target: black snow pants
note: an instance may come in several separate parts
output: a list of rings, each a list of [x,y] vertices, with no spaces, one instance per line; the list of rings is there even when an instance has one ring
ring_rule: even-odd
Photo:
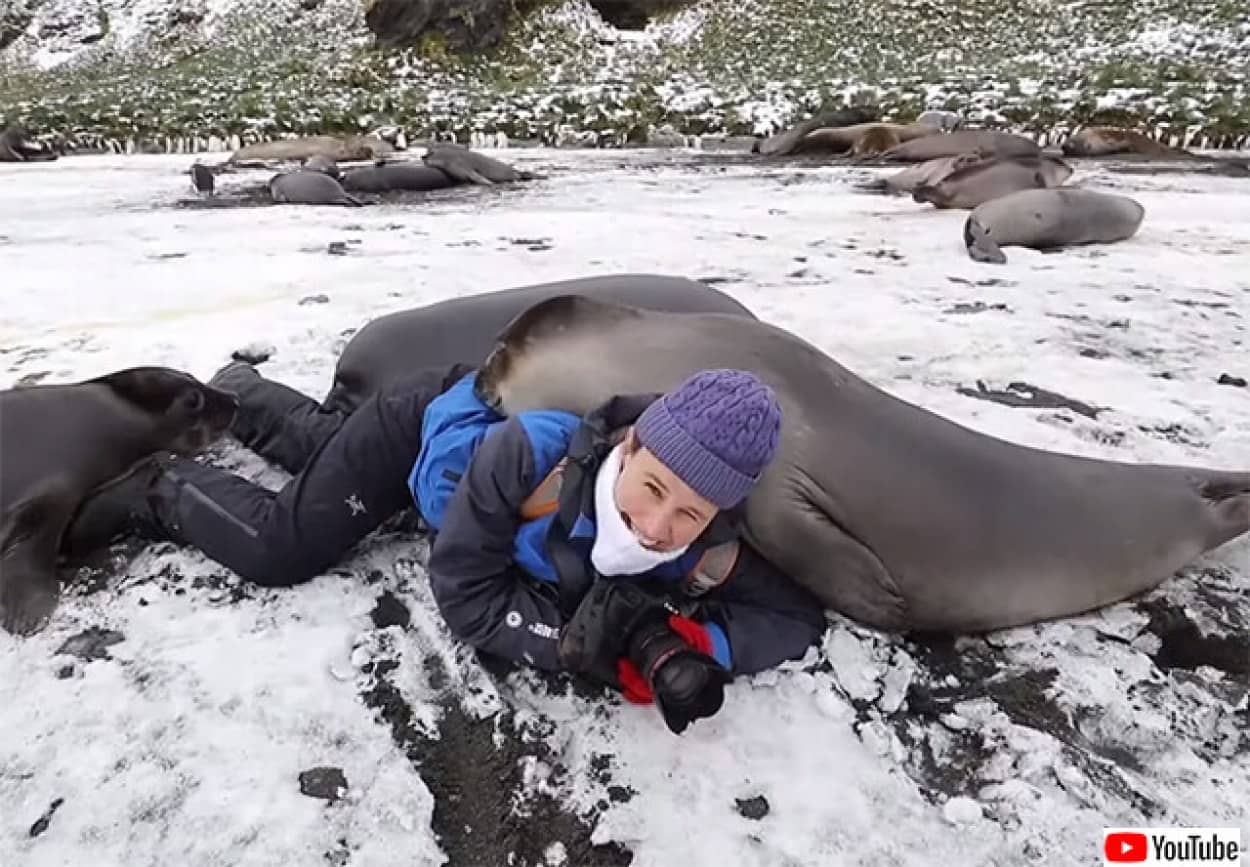
[[[334,566],[353,546],[389,518],[414,505],[406,482],[420,450],[422,418],[428,404],[473,369],[464,365],[422,370],[376,393],[349,415],[324,411],[316,401],[280,383],[263,378],[251,365],[234,363],[218,373],[211,384],[238,395],[239,410],[231,431],[244,445],[295,475],[281,490],[275,492],[225,470],[182,457],[167,459],[147,497],[160,534],[175,542],[193,546],[246,579],[262,585],[287,586],[305,582]]]

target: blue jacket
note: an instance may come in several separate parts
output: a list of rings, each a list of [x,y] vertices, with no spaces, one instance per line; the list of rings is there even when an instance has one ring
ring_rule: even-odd
[[[409,487],[421,515],[436,533],[428,562],[432,591],[444,619],[456,637],[487,652],[550,670],[561,668],[556,649],[560,629],[591,581],[590,551],[595,535],[593,485],[598,466],[614,445],[612,434],[631,424],[658,395],[619,396],[584,418],[562,411],[533,411],[506,418],[487,408],[473,393],[473,373],[430,403],[423,418],[421,451],[409,478]],[[734,674],[749,674],[802,655],[824,630],[824,611],[818,600],[739,539],[739,514],[723,510],[681,557],[645,574],[612,579],[638,582],[705,626],[717,660]],[[534,509],[546,502],[553,510]]]

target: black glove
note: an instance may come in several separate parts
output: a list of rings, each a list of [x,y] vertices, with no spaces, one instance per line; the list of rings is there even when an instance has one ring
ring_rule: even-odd
[[[650,685],[666,723],[673,733],[680,735],[693,720],[713,716],[723,705],[724,687],[730,680],[729,672],[711,657],[695,649],[670,626],[667,612],[646,612],[630,636],[626,653]]]

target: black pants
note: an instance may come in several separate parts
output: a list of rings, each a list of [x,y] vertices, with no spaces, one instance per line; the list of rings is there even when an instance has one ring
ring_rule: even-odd
[[[263,378],[249,365],[232,365],[214,377],[213,385],[237,393],[241,405],[231,432],[251,449],[296,475],[277,493],[231,473],[184,457],[167,460],[148,497],[156,524],[168,539],[193,546],[246,579],[263,585],[286,586],[308,581],[340,561],[351,547],[389,518],[414,505],[406,483],[420,448],[422,419],[428,403],[473,369],[462,365],[422,370],[369,398],[350,415],[326,412],[312,399],[284,385]]]

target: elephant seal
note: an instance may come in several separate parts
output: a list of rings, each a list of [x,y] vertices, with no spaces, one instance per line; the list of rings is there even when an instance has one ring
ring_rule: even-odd
[[[372,160],[394,152],[394,146],[382,139],[371,136],[348,136],[344,137],[320,135],[249,144],[235,151],[226,162],[237,165],[250,164],[262,165],[271,161],[304,161],[316,155],[322,155],[336,162]]]
[[[1041,450],[985,435],[890,395],[863,380],[806,341],[765,321],[715,314],[672,316],[581,297],[560,297],[539,303],[509,323],[477,376],[475,389],[482,400],[506,416],[541,407],[584,413],[616,394],[665,392],[698,370],[727,367],[751,370],[775,390],[784,410],[779,452],[745,504],[745,537],[757,551],[818,596],[826,606],[871,626],[891,630],[985,631],[1078,614],[1153,588],[1200,554],[1250,531],[1250,472],[1105,461]]]
[[[20,162],[53,161],[57,160],[59,155],[53,149],[45,147],[31,140],[27,131],[24,127],[18,124],[10,124],[0,132],[0,162]]]
[[[440,170],[453,179],[474,184],[487,185],[533,179],[534,175],[528,172],[520,171],[502,162],[473,151],[465,146],[453,143],[437,143],[430,146],[422,158],[424,165]]]
[[[874,110],[863,108],[850,108],[818,113],[812,117],[797,124],[785,132],[774,135],[755,143],[752,148],[752,152],[765,156],[782,156],[794,152],[799,142],[812,132],[819,129],[844,127],[870,123],[876,120],[877,114]]]
[[[803,137],[794,147],[791,152],[795,154],[816,153],[877,152],[886,150],[900,142],[938,133],[937,128],[915,124],[905,125],[874,122],[841,127],[827,127],[814,130]],[[878,145],[876,151],[871,150],[874,145]]]
[[[976,153],[965,153],[957,156],[937,158],[913,165],[887,177],[874,179],[858,185],[857,189],[864,192],[887,193],[910,193],[920,186],[937,184],[947,176],[963,168],[983,161],[985,158]]]
[[[899,144],[882,154],[881,158],[887,161],[918,162],[966,153],[978,153],[984,156],[1039,156],[1042,150],[1037,143],[1025,137],[1010,133],[988,130],[959,130],[954,132],[926,136]]]
[[[340,182],[345,190],[378,193],[393,191],[427,191],[447,188],[455,185],[459,182],[440,169],[422,164],[407,164],[392,162],[352,169],[343,174]]]
[[[277,175],[270,180],[269,185],[271,196],[276,203],[326,205],[362,206],[363,202],[347,194],[337,180],[322,172],[302,169]]]
[[[317,171],[337,180],[341,180],[341,172],[336,162],[323,154],[316,154],[303,161],[303,169],[310,171]]]
[[[1044,156],[1040,157],[997,157],[979,161],[949,174],[936,183],[917,186],[913,193],[913,201],[930,203],[941,209],[970,209],[989,201],[1019,190],[1060,187],[1073,173],[1072,167],[1060,159]]]
[[[1084,189],[1062,188],[1021,190],[984,203],[973,209],[965,222],[964,239],[970,257],[975,261],[998,264],[1007,262],[1001,246],[1022,246],[1038,249],[1055,249],[1066,246],[1120,241],[1135,235],[1145,215],[1143,206],[1131,198]]]
[[[730,296],[700,281],[660,274],[628,273],[596,276],[529,285],[448,299],[418,308],[400,311],[371,320],[350,339],[337,360],[332,387],[321,405],[324,410],[350,413],[375,391],[417,369],[428,366],[449,366],[455,363],[479,365],[490,351],[497,334],[511,319],[535,303],[558,295],[579,294],[669,313],[716,312],[753,318],[754,313]]]
[[[1137,131],[1105,126],[1094,126],[1085,128],[1066,139],[1060,147],[1065,156],[1078,157],[1094,157],[1121,154],[1134,154],[1158,157],[1192,157],[1188,151],[1169,147],[1160,143]]]
[[[0,625],[13,634],[29,634],[41,628],[56,607],[60,591],[56,565],[62,538],[81,502],[94,492],[128,474],[140,460],[160,450],[192,455],[226,431],[238,407],[234,395],[203,384],[183,372],[161,367],[135,367],[72,384],[22,387],[0,391],[0,530]]]
[[[962,125],[963,119],[961,115],[953,111],[939,110],[928,110],[921,113],[916,119],[916,123],[935,127],[944,133],[956,130]]]
[[[872,125],[856,138],[851,148],[852,155],[858,157],[869,157],[881,154],[905,140],[904,135],[898,128],[886,125]],[[936,130],[928,127],[926,132],[921,134],[935,134]]]

